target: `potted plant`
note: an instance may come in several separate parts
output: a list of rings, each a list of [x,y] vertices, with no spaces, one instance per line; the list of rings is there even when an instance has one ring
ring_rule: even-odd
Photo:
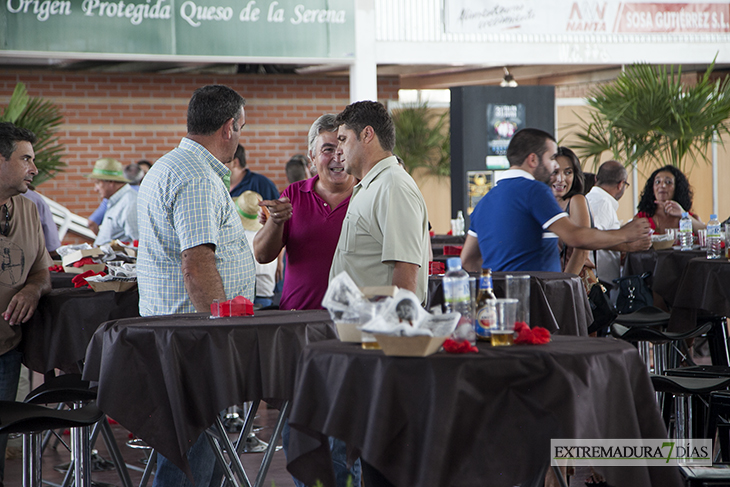
[[[425,103],[398,109],[393,111],[393,119],[396,130],[396,145],[394,153],[400,157],[409,172],[417,168],[425,168],[426,174],[439,177],[450,176],[450,137],[447,129],[448,113],[439,114],[430,109]]]
[[[576,135],[580,141],[572,144],[581,157],[593,158],[594,167],[598,165],[602,154],[608,150],[616,160],[624,161],[627,166],[636,163],[650,167],[670,164],[684,171],[687,162],[708,161],[707,150],[715,133],[720,135],[729,133],[730,101],[730,82],[728,78],[711,80],[714,61],[694,85],[682,83],[680,66],[675,73],[674,67],[639,64],[630,66],[611,83],[600,86],[589,94],[588,103],[592,109],[588,120],[581,119],[581,131]]]
[[[39,172],[33,182],[36,187],[45,181],[54,177],[66,164],[60,160],[65,149],[56,135],[58,128],[62,123],[63,118],[58,107],[51,102],[40,98],[31,98],[28,94],[24,84],[18,83],[8,104],[0,118],[0,122],[11,122],[18,126],[33,131],[37,138],[34,145],[35,163]]]

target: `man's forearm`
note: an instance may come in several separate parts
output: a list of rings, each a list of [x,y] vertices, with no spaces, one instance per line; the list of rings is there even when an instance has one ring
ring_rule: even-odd
[[[272,221],[267,221],[267,223],[259,230],[254,238],[254,255],[257,261],[262,264],[271,262],[279,256],[283,246],[283,225],[278,225]]]
[[[23,289],[28,289],[37,294],[38,298],[50,292],[52,288],[49,270],[44,268],[29,274],[26,280],[26,284]]]
[[[226,296],[221,277],[215,265],[215,251],[211,245],[202,245],[182,251],[182,271],[187,292],[197,312],[209,312],[210,306],[214,299],[224,301]]]

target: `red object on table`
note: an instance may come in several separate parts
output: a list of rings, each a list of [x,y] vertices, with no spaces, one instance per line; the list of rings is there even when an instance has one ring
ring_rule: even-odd
[[[85,257],[73,263],[72,266],[75,267],[79,268],[85,265],[94,265],[99,263],[95,261],[94,261],[92,257]]]
[[[246,298],[241,296],[238,296],[230,300],[219,303],[211,303],[211,315],[218,317],[241,316],[250,316],[254,315],[253,308],[253,303]],[[216,306],[219,306],[218,310],[216,310]]]
[[[430,262],[429,263],[429,275],[442,274],[446,273],[445,272],[445,266],[443,262],[432,261]]]
[[[460,256],[463,246],[459,245],[456,246],[452,245],[445,245],[443,248],[443,255],[456,256]]]
[[[545,344],[550,342],[550,333],[547,329],[540,327],[531,328],[524,322],[515,322],[515,331],[518,335],[514,340],[514,344]]]
[[[479,349],[471,344],[468,340],[464,340],[460,342],[458,342],[450,338],[449,338],[444,341],[443,346],[444,350],[449,353],[478,353]]]
[[[98,273],[91,270],[89,270],[77,275],[72,279],[72,284],[73,282],[75,288],[79,288],[83,287],[88,286],[88,281],[87,283],[86,278],[91,276],[98,275],[104,276],[106,275],[103,271]]]
[[[65,272],[64,269],[65,268],[61,265],[56,264],[56,265],[51,266],[48,268],[49,272],[55,272],[60,273]]]

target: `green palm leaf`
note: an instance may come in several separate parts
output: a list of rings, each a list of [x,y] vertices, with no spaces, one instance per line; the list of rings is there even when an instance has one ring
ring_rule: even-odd
[[[9,121],[20,127],[33,131],[37,138],[34,148],[36,158],[35,163],[39,171],[33,182],[36,186],[52,178],[67,165],[61,160],[65,147],[60,142],[56,134],[63,121],[60,109],[50,101],[39,98],[32,98],[28,96],[27,91],[23,83],[18,83],[10,100],[1,117],[0,121]]]
[[[580,132],[576,134],[579,140],[574,146],[580,156],[592,159],[594,166],[599,162],[602,154],[607,151],[611,152],[614,158],[630,165],[635,162],[648,166],[670,164],[682,170],[687,163],[708,162],[707,149],[712,140],[714,132],[728,133],[730,112],[730,83],[727,79],[711,82],[711,75],[714,65],[714,61],[694,86],[681,83],[681,66],[676,70],[672,67],[639,64],[630,66],[613,82],[602,86],[591,92],[588,103],[591,108],[589,119],[580,119]]]
[[[448,120],[448,111],[440,115],[436,114],[424,104],[418,104],[393,111],[393,119],[396,130],[396,145],[394,153],[402,159],[408,171],[421,167],[426,168],[428,174],[436,176],[450,176],[450,138],[448,132],[445,128]]]

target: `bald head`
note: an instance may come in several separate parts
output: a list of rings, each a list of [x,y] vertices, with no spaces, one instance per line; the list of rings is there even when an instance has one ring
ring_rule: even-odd
[[[596,176],[596,185],[610,194],[617,200],[621,198],[628,184],[626,181],[628,175],[624,166],[619,162],[614,160],[610,160],[601,165]]]

